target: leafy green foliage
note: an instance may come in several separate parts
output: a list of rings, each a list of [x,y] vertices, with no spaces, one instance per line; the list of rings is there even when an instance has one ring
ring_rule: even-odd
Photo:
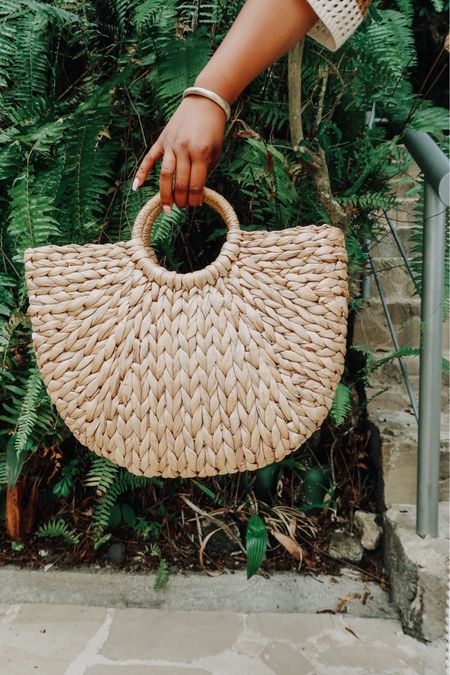
[[[264,522],[259,515],[255,514],[248,519],[246,534],[247,569],[247,579],[251,578],[259,569],[265,558],[268,541],[268,534]]]
[[[161,558],[156,572],[154,584],[154,589],[159,590],[165,587],[168,581],[169,577],[169,567],[167,561],[163,558]]]
[[[111,508],[109,522],[109,526],[111,529],[115,529],[121,525],[122,523],[130,527],[134,527],[136,520],[136,515],[133,508],[125,502],[117,503]]]
[[[6,453],[1,453],[0,456],[0,486],[5,485],[7,482],[7,476],[6,457]]]
[[[37,528],[36,532],[34,534],[34,538],[49,537],[55,538],[56,537],[62,536],[67,543],[75,545],[79,543],[82,535],[69,527],[62,517],[55,519],[51,519],[46,523]]]
[[[157,138],[178,103],[183,89],[191,84],[231,26],[245,1],[109,0],[66,3],[62,0],[3,0],[0,9],[0,360],[0,483],[15,484],[28,455],[41,447],[57,444],[70,436],[42,384],[33,355],[22,257],[25,247],[58,244],[120,241],[129,238],[136,213],[158,189],[158,169],[149,176],[146,186],[134,194],[129,186],[139,161]],[[417,58],[412,22],[418,9],[411,0],[375,1],[369,16],[354,36],[335,55],[306,39],[302,77],[304,142],[297,148],[290,143],[285,55],[254,80],[240,97],[237,117],[225,140],[222,160],[206,182],[226,196],[236,209],[243,229],[281,229],[301,224],[330,222],[330,215],[318,200],[316,186],[305,166],[313,151],[325,153],[333,197],[350,214],[346,237],[351,283],[355,289],[367,257],[364,247],[367,237],[377,238],[377,213],[394,205],[394,174],[404,172],[410,160],[398,145],[399,135],[391,136],[381,128],[369,129],[365,117],[375,101],[377,116],[393,119],[399,130],[408,124],[431,133],[438,143],[444,144],[448,113],[414,92],[410,76]],[[135,489],[159,484],[133,475],[92,454],[84,485],[97,491],[93,515],[95,549],[110,539],[111,533],[104,531],[124,524],[144,536],[158,535],[158,525],[140,515],[132,498]],[[159,217],[152,230],[151,243],[171,269],[180,269],[181,262],[198,263],[194,250],[182,241],[181,232],[194,231],[198,215],[177,208]],[[209,234],[200,238],[203,257],[211,253],[226,231],[223,222],[207,209],[200,210]],[[66,499],[82,466],[75,461],[65,463],[52,495]],[[255,573],[263,556],[264,536],[255,519],[249,528],[250,572]],[[342,424],[350,408],[350,388],[340,383],[330,415],[336,424]],[[420,217],[413,235],[413,268],[420,279],[421,259]],[[418,11],[442,11],[448,3],[430,0]],[[197,481],[200,491],[220,505],[217,493]],[[450,290],[447,243],[446,289]],[[58,520],[52,531],[65,530]],[[373,364],[368,353],[367,378]],[[166,574],[161,560],[161,580]],[[355,308],[358,297],[349,298]]]
[[[339,426],[344,422],[351,408],[351,391],[350,387],[340,382],[337,387],[330,412],[332,418],[335,424]]]
[[[303,510],[310,512],[319,512],[320,507],[323,505],[323,501],[329,481],[329,471],[323,469],[318,466],[312,466],[305,472],[304,481],[304,495],[305,503]]]
[[[37,369],[32,369],[29,375],[24,396],[22,402],[17,424],[17,431],[15,441],[15,451],[18,453],[22,452],[28,439],[30,438],[36,425],[37,419],[37,408],[39,406],[44,387],[40,373]]]
[[[132,508],[126,503],[118,503],[119,497],[126,493],[149,484],[152,480],[142,476],[138,476],[120,468],[115,464],[99,456],[92,455],[90,468],[86,476],[85,485],[96,486],[99,497],[96,502],[96,506],[92,518],[94,529],[94,540],[98,540],[108,528],[114,529],[123,523],[131,527],[135,526],[136,516]]]
[[[68,497],[74,485],[74,479],[80,474],[80,462],[79,458],[74,458],[61,468],[61,479],[53,485],[52,490],[55,495],[59,497]]]
[[[14,540],[10,540],[11,550],[16,551],[22,551],[25,545],[23,542],[18,542]]]

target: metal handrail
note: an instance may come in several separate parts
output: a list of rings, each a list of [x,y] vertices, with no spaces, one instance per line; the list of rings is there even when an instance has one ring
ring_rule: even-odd
[[[424,194],[423,260],[422,275],[420,357],[419,388],[416,531],[421,536],[437,537],[439,533],[439,482],[442,367],[442,328],[443,318],[446,210],[450,205],[450,160],[427,133],[407,129],[402,135],[401,140],[423,173],[425,186]],[[371,127],[377,120],[374,108],[366,118]],[[402,363],[401,369],[409,392],[407,375]],[[404,260],[406,256],[400,245],[399,249]],[[362,294],[367,298],[367,283]],[[402,243],[395,236],[396,244]]]
[[[400,346],[393,322],[382,289],[370,252],[369,251],[368,258],[377,288],[379,294],[391,337],[396,351],[400,351]],[[415,396],[411,386],[406,366],[401,356],[398,356],[397,358],[405,384],[416,421],[419,423],[419,413]]]
[[[419,288],[409,260],[404,247],[391,220],[388,215],[387,211],[383,210],[384,215],[387,222],[392,235],[403,260],[411,280],[414,286],[417,293],[419,293]]]
[[[416,533],[423,536],[437,537],[439,533],[439,483],[442,368],[442,325],[443,321],[446,209],[450,204],[450,160],[427,133],[407,130],[401,139],[423,173],[425,184],[424,195],[423,259],[421,305],[421,322],[422,326],[420,346],[419,401],[417,488]]]
[[[450,160],[439,147],[429,134],[422,132],[418,132],[408,128],[402,135],[401,140],[404,144],[420,168],[426,181],[435,192],[445,208],[450,207]]]

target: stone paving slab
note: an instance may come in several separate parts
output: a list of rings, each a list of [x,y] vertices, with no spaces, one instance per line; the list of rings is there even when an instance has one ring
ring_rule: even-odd
[[[182,675],[440,675],[445,673],[445,645],[443,641],[430,644],[424,644],[403,633],[398,619],[365,618],[341,614],[241,613],[132,608],[109,608],[89,606],[29,603],[31,604],[0,605],[0,675]]]
[[[242,613],[265,612],[306,613],[313,614],[317,611],[334,610],[342,603],[341,598],[345,597],[345,608],[348,614],[369,618],[396,618],[398,613],[390,601],[388,592],[382,590],[380,583],[362,581],[359,571],[344,567],[339,576],[320,575],[308,576],[292,572],[278,572],[266,578],[259,574],[247,579],[245,570],[224,573],[219,576],[210,576],[196,572],[171,573],[166,586],[162,589],[154,590],[155,573],[130,573],[119,570],[87,568],[80,570],[41,569],[37,570],[23,569],[10,565],[0,566],[0,603],[8,604],[29,603],[90,605],[100,607],[136,607],[153,609],[223,611]]]

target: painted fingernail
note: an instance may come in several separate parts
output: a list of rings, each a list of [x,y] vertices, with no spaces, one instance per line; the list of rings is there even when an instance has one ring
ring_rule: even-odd
[[[164,212],[169,213],[170,213],[171,209],[171,206],[166,204],[164,204],[163,207]]]
[[[139,185],[139,179],[137,178],[135,178],[132,185],[132,190],[135,191],[138,189]]]

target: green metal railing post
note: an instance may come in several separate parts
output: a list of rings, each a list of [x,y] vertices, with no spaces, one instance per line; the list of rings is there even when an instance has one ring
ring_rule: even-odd
[[[423,173],[425,182],[425,199],[423,237],[423,259],[421,305],[421,321],[419,399],[417,488],[416,533],[422,536],[438,537],[439,501],[440,427],[442,372],[442,344],[446,215],[446,210],[450,204],[450,161],[431,137],[427,133],[408,130],[403,135],[403,142]]]
[[[419,535],[438,536],[440,439],[441,390],[442,384],[442,334],[443,316],[446,207],[430,184],[425,182],[425,199],[422,286],[421,317],[422,330],[421,338],[419,401],[418,453],[416,530]]]

